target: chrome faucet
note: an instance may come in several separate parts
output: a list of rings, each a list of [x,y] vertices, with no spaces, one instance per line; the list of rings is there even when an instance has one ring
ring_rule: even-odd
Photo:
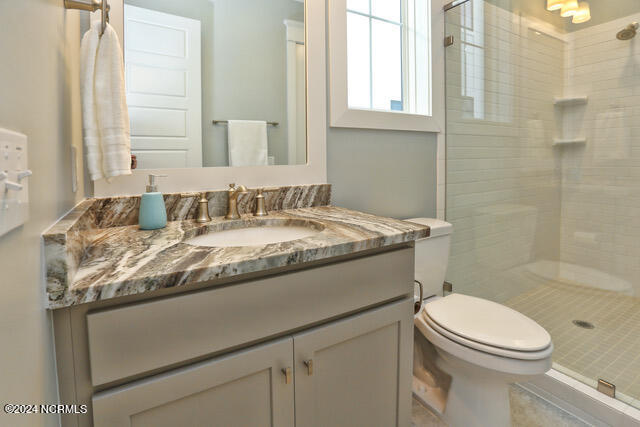
[[[245,186],[241,185],[236,186],[235,183],[229,184],[228,197],[228,205],[227,214],[224,219],[239,219],[240,217],[237,206],[237,200],[240,194],[246,194],[248,191]]]

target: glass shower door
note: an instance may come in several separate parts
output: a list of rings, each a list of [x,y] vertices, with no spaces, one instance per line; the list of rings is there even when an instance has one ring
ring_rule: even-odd
[[[617,397],[640,408],[640,236],[640,88],[640,40],[618,40],[615,33],[629,22],[640,20],[640,3],[632,14],[601,22],[597,21],[584,26],[571,25],[545,9],[542,1],[537,10],[528,3],[524,12],[517,2],[471,0],[446,12],[446,35],[454,36],[454,44],[446,48],[447,154],[446,219],[454,225],[448,280],[454,284],[455,291],[496,301],[511,307],[536,320],[551,333],[554,343],[554,368],[595,387],[600,378],[617,385]]]

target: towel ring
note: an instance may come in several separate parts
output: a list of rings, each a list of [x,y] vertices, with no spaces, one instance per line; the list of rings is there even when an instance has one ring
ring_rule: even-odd
[[[100,35],[102,36],[106,28],[106,25],[109,21],[109,16],[110,6],[106,0],[93,0],[89,3],[84,2],[76,0],[64,0],[64,7],[67,9],[74,9],[87,11],[94,12],[101,9],[101,30]]]

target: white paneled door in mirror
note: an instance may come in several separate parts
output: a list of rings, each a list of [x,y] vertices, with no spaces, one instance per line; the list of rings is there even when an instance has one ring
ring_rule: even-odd
[[[128,105],[131,117],[132,153],[136,156],[139,169],[292,165],[307,163],[306,80],[299,77],[305,75],[305,3],[297,0],[124,0],[124,46]]]
[[[126,95],[130,118],[132,154],[136,155],[138,167],[142,169],[180,167],[202,167],[201,62],[200,21],[125,4],[125,67]]]

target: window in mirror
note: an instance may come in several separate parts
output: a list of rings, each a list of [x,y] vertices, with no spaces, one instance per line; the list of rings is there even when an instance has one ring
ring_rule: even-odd
[[[304,14],[304,0],[124,0],[124,34],[125,76],[132,137],[132,154],[136,155],[139,169],[154,169],[231,166],[295,165],[307,163],[306,119],[306,66]]]
[[[469,119],[506,123],[512,122],[515,99],[513,88],[515,87],[513,65],[508,59],[516,55],[511,44],[505,44],[500,41],[509,39],[509,29],[496,28],[495,32],[499,35],[495,38],[486,38],[484,26],[485,17],[484,12],[484,2],[476,1],[463,4],[460,8],[460,84],[462,107],[462,118]],[[545,37],[535,29],[528,28],[530,38]],[[499,60],[502,65],[498,68],[491,66],[491,61]],[[487,52],[494,52],[495,59],[488,59]]]
[[[431,67],[430,60],[430,0],[346,0],[347,24],[347,69],[348,107],[352,109],[403,112],[410,114],[431,115],[430,74]]]

